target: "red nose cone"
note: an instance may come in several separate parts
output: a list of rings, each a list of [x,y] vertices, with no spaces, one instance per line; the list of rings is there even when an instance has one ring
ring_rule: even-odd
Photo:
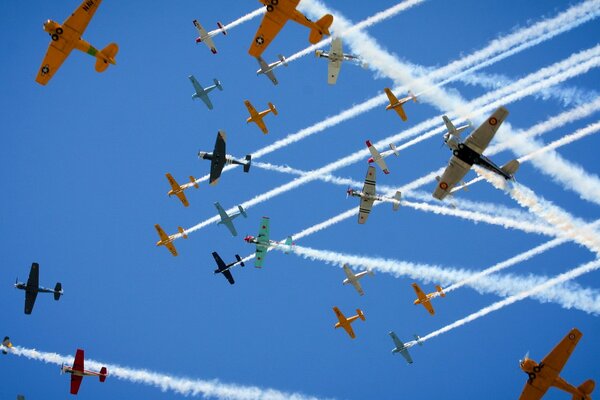
[[[247,242],[251,242],[253,238],[253,236],[249,236],[251,235],[247,236],[243,239]]]
[[[200,37],[196,38],[195,41],[196,43],[200,43],[202,41]]]
[[[372,157],[368,159],[368,163],[373,163],[374,161],[374,160]]]

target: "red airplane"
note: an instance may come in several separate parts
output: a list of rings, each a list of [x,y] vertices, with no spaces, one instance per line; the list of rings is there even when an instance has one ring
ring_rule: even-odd
[[[61,367],[61,373],[71,373],[71,386],[70,393],[75,395],[77,394],[83,378],[85,376],[98,376],[100,381],[100,382],[104,382],[108,374],[106,366],[101,368],[100,372],[96,372],[90,371],[84,369],[84,350],[80,349],[77,349],[75,359],[72,367],[67,366],[63,364]]]

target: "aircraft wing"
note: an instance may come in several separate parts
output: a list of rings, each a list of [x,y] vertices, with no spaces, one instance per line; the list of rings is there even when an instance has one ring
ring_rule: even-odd
[[[28,279],[27,284],[28,287],[39,288],[39,264],[37,263],[32,263]]]
[[[393,341],[396,347],[396,349],[400,349],[399,351],[400,353],[406,360],[409,364],[412,364],[413,362],[412,358],[409,353],[404,344],[400,340],[394,332],[389,332],[389,334]]]
[[[73,365],[73,370],[82,372],[84,369],[84,350],[80,349],[77,349]]]
[[[213,252],[212,254],[215,261],[217,265],[219,271],[221,271],[226,268],[226,265],[217,252]]]
[[[155,228],[161,240],[164,241],[168,240],[169,238],[168,236],[161,227],[157,224],[155,224]]]
[[[277,85],[278,83],[277,79],[276,79],[275,75],[271,69],[270,71],[269,71],[265,73],[270,80],[271,80],[274,85]]]
[[[359,209],[359,216],[358,223],[360,224],[364,224],[367,220],[373,205],[374,201],[375,200],[369,199],[361,198]]]
[[[267,11],[264,16],[251,44],[248,53],[255,57],[259,57],[283,27],[290,17],[300,1],[301,0],[287,0],[273,6],[273,10],[270,12]],[[267,4],[265,0],[263,0],[263,4]]]
[[[69,18],[63,24],[79,33],[79,36],[83,36],[82,35],[93,16],[100,4],[101,0],[84,0],[81,4]]]
[[[264,134],[267,134],[268,132],[268,130],[265,123],[264,122],[262,118],[255,121],[258,126]]]
[[[369,166],[368,169],[365,179],[362,191],[367,194],[371,195],[375,195],[376,193],[376,171],[374,166]]]
[[[77,394],[84,376],[80,376],[72,374],[71,375],[71,382],[70,393],[75,395]]]
[[[245,100],[244,103],[249,112],[252,118],[253,117],[254,117],[259,114],[258,113],[251,103],[247,100]]]
[[[551,374],[549,378],[551,380],[560,373],[582,336],[582,333],[574,327],[562,340],[540,363],[544,364],[543,368],[546,375]]]
[[[476,151],[481,155],[485,150],[496,133],[498,129],[509,113],[507,109],[503,107],[499,107],[491,116],[474,131],[467,138],[464,143],[472,149]]]
[[[342,57],[343,56],[342,41],[340,37],[338,37],[332,40],[329,55],[336,55],[340,57]]]
[[[469,165],[455,156],[452,156],[446,169],[440,179],[432,196],[437,199],[442,200],[448,195],[455,185],[463,179],[470,169]]]
[[[206,105],[211,111],[214,107],[207,93],[200,93],[199,97]]]
[[[412,286],[418,298],[418,299],[422,301],[427,299],[427,297],[426,295],[418,285],[419,284],[413,283]]]
[[[258,238],[257,238],[261,243],[265,243],[267,244],[269,243],[270,233],[270,221],[268,217],[263,217],[259,228]]]
[[[341,69],[341,66],[342,62],[338,59],[334,60],[330,58],[328,62],[328,84],[332,85],[336,83],[338,78],[339,73]]]
[[[384,158],[382,157],[380,152],[375,148],[369,140],[365,141],[370,152],[372,156],[373,160],[382,170],[385,174],[389,174],[389,169],[388,171],[387,165]]]
[[[361,296],[364,295],[364,292],[361,286],[359,281],[357,280],[353,280],[355,281],[351,281],[352,284],[356,290]]]
[[[205,92],[204,88],[200,85],[196,78],[192,75],[188,77],[189,78],[193,85],[195,90],[199,97],[202,93],[206,93]]]
[[[37,295],[37,291],[26,291],[25,296],[25,306],[24,310],[25,314],[31,314],[32,311],[36,300]]]
[[[46,85],[60,67],[64,61],[68,56],[74,47],[74,42],[69,44],[66,40],[59,36],[59,41],[52,41],[49,46],[40,68],[36,77],[36,82],[42,85]]]
[[[233,285],[235,282],[233,278],[232,273],[229,271],[231,270],[226,270],[222,272],[222,275],[226,278],[229,283]]]
[[[261,245],[257,245],[256,247],[255,260],[255,267],[260,268],[263,266],[265,257],[267,252],[267,248]]]
[[[173,256],[177,256],[178,254],[178,253],[175,247],[172,243],[166,243],[165,246],[171,253]]]
[[[183,191],[179,192],[176,195],[178,198],[186,208],[187,207],[189,206],[189,203]]]
[[[342,328],[343,327],[350,337],[354,339],[356,337],[352,327],[350,323],[345,323],[347,324],[342,324]]]
[[[220,176],[223,168],[226,162],[226,135],[224,131],[219,131],[216,140],[213,152],[213,157],[211,161],[210,184],[214,185],[217,183]]]

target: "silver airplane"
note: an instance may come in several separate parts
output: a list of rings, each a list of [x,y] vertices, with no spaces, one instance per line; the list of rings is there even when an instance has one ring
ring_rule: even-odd
[[[237,232],[233,223],[234,219],[242,214],[247,219],[247,214],[242,206],[238,205],[239,212],[236,212],[232,214],[228,214],[225,209],[221,206],[219,202],[215,202],[214,204],[218,211],[221,219],[217,224],[222,224],[226,226],[229,230],[233,236],[237,236]]]
[[[369,270],[360,272],[361,273],[354,274],[347,264],[344,264],[343,267],[345,273],[347,277],[343,282],[344,285],[348,284],[352,284],[361,297],[364,293],[364,292],[359,282],[360,279],[368,274],[372,276],[374,275],[373,271]]]
[[[259,64],[260,69],[256,71],[257,75],[263,74],[267,76],[271,80],[274,85],[279,84],[272,70],[282,64],[287,67],[287,62],[284,56],[278,54],[279,60],[269,64],[266,63],[263,58],[259,56],[256,58]]]
[[[333,39],[331,43],[330,51],[326,52],[322,50],[316,50],[315,53],[316,57],[321,58],[328,58],[328,84],[334,85],[337,81],[341,67],[343,61],[353,61],[360,62],[360,58],[350,54],[343,53],[342,45],[342,41],[340,37]],[[367,64],[362,62],[363,68],[366,68]]]

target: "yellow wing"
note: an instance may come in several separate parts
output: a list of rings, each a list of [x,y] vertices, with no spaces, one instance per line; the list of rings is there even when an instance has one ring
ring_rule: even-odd
[[[248,110],[252,118],[258,115],[258,113],[249,100],[245,100],[244,103]]]
[[[248,52],[254,57],[259,57],[277,35],[289,19],[298,4],[300,0],[290,0],[277,2],[275,5],[265,0],[260,0],[267,6],[267,10],[255,35]]]
[[[167,241],[169,238],[168,236],[160,226],[161,225],[155,224],[155,228],[162,242],[163,241]]]
[[[67,19],[63,25],[68,27],[79,33],[80,37],[82,35],[101,2],[101,0],[84,0],[81,4]]]
[[[36,82],[42,85],[46,85],[60,67],[64,61],[68,56],[74,47],[74,42],[68,42],[61,37],[60,36],[57,42],[51,42],[45,56],[36,78]]]
[[[166,243],[165,246],[171,253],[173,256],[177,256],[178,254],[176,249],[172,243]]]

